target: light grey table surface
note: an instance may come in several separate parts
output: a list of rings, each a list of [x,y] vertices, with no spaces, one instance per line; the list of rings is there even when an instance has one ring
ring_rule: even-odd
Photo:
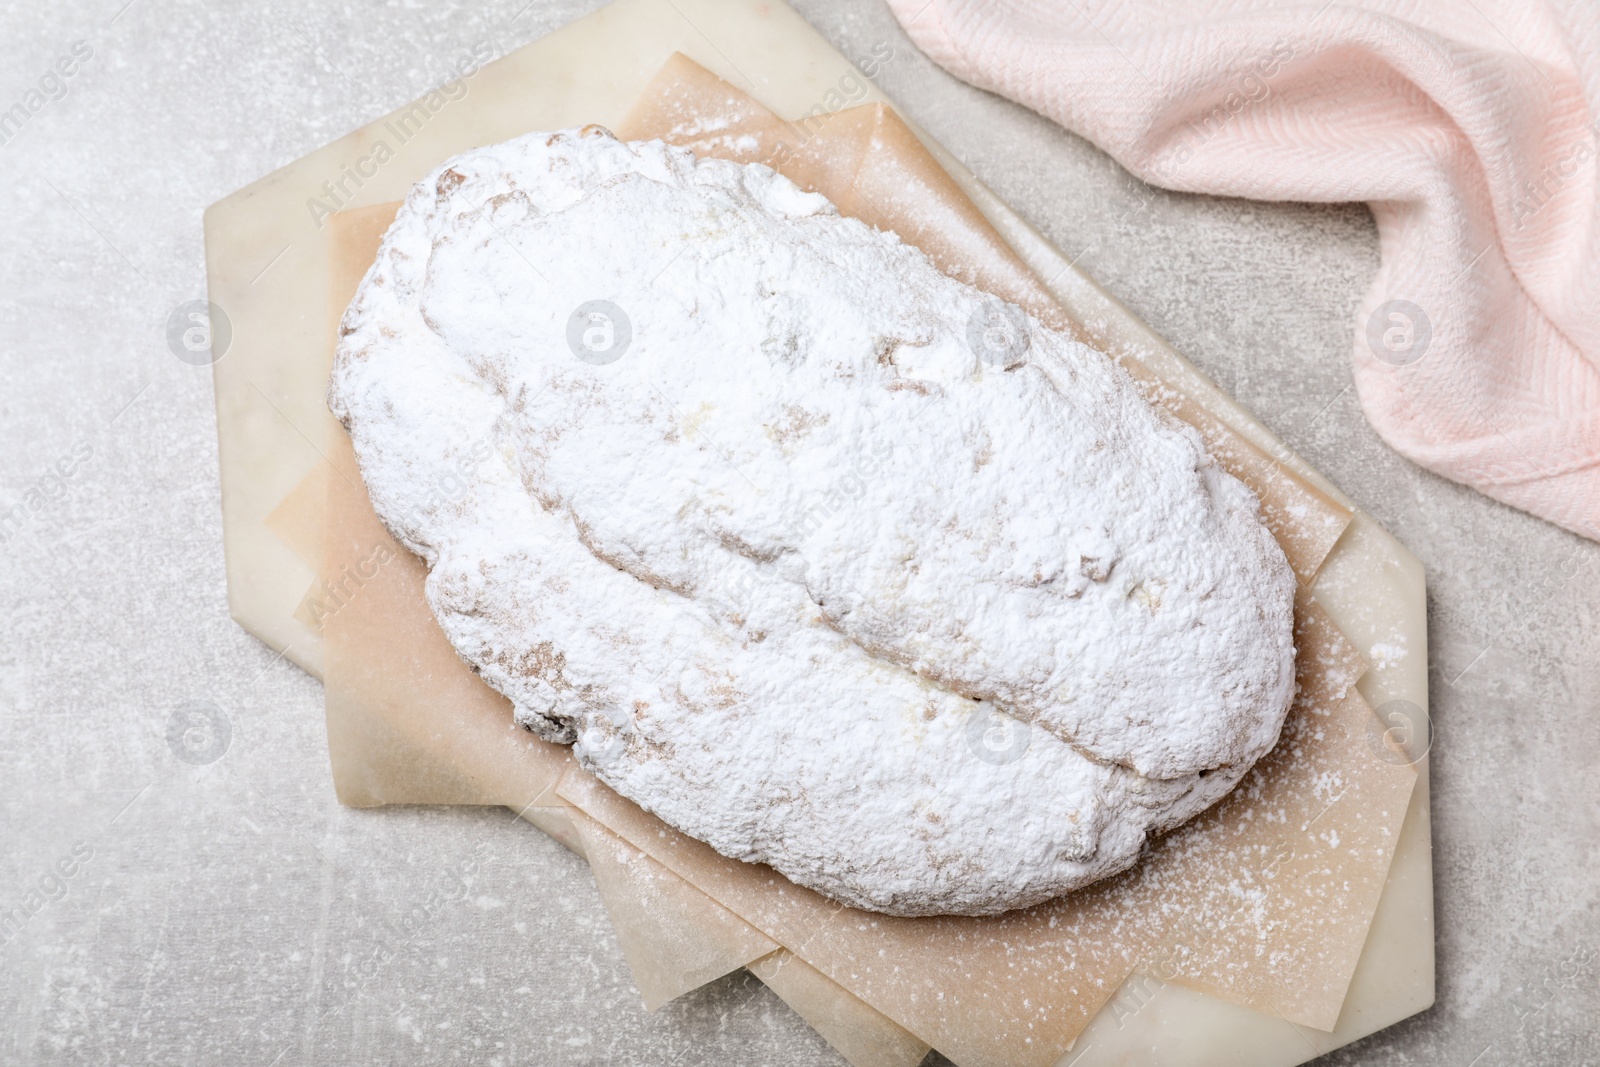
[[[201,213],[207,204],[449,78],[444,60],[489,39],[502,53],[592,9],[592,2],[174,4],[168,0],[80,0],[0,9],[0,111],[21,98],[80,39],[94,53],[0,150],[0,510],[30,499],[26,520],[0,550],[0,909],[41,891],[45,904],[0,939],[0,1064],[838,1064],[843,1062],[778,999],[741,972],[646,1015],[584,863],[501,809],[349,811],[336,804],[327,770],[320,687],[231,622],[226,605],[210,371],[176,360],[164,337],[170,311],[205,292]],[[1385,448],[1362,418],[1350,381],[1352,314],[1379,261],[1374,223],[1364,206],[1270,205],[1151,192],[1091,146],[1024,110],[955,82],[917,53],[879,3],[805,0],[801,12],[850,54],[893,45],[879,85],[1003,197],[1399,537],[1425,562],[1429,583],[1439,1004],[1431,1011],[1327,1058],[1330,1063],[1600,1064],[1600,826],[1600,624],[1596,617],[1600,547],[1425,473]],[[201,767],[177,760],[166,736],[172,710],[191,700],[215,701],[232,725],[226,754]],[[447,869],[482,846],[470,892],[397,944],[386,923],[451,886]],[[67,479],[52,479],[54,464],[88,452]],[[77,849],[71,877],[50,876]],[[363,960],[393,956],[358,980]]]

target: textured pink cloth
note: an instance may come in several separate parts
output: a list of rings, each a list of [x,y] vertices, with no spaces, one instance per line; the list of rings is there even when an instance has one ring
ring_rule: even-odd
[[[1386,0],[1322,3],[1125,0],[888,0],[917,46],[956,76],[1028,106],[1093,141],[1139,177],[1165,188],[1259,199],[1370,203],[1379,229],[1382,265],[1355,322],[1355,383],[1366,415],[1390,446],[1433,471],[1592,538],[1600,538],[1600,191],[1600,1]]]

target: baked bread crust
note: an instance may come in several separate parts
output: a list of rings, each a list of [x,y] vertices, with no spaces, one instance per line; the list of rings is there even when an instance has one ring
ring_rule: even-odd
[[[856,906],[902,915],[994,913],[1039,902],[1128,867],[1145,840],[1214,804],[1275,742],[1294,692],[1293,575],[1247,488],[1215,466],[1193,431],[1150,406],[1112,360],[935,269],[918,250],[848,217],[763,166],[699,159],[658,142],[626,144],[594,126],[470,151],[415,186],[343,320],[329,404],[351,434],[375,508],[395,536],[429,563],[428,602],[457,650],[543,738],[569,744],[588,771],[668,822],[735,858],[768,863],[796,882]]]

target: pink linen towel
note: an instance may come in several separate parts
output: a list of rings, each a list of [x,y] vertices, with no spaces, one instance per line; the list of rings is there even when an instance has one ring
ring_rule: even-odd
[[[1378,224],[1382,265],[1355,322],[1354,380],[1370,422],[1394,449],[1429,469],[1586,536],[1600,540],[1600,180],[1600,0],[1363,0],[1302,4],[1255,0],[1121,0],[888,0],[916,45],[957,77],[1032,108],[1095,143],[1141,179],[1170,189],[1258,199],[1369,203]]]

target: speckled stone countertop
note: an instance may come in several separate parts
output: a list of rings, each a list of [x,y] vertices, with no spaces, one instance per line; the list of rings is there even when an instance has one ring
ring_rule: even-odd
[[[0,179],[8,195],[0,242],[0,511],[25,504],[0,551],[0,903],[42,899],[22,923],[0,930],[0,1062],[23,1064],[842,1064],[822,1039],[754,979],[738,972],[647,1016],[638,999],[585,863],[502,809],[351,811],[336,804],[328,774],[319,686],[233,624],[226,608],[210,371],[176,359],[166,337],[172,310],[205,294],[201,214],[209,203],[451,77],[445,57],[515,47],[598,6],[581,3],[173,5],[163,0],[75,0],[0,9],[0,113],[45,83],[41,106],[0,135]],[[1378,262],[1375,229],[1364,206],[1271,205],[1167,194],[1145,188],[1095,148],[1021,109],[952,80],[919,55],[877,2],[801,0],[800,11],[849,54],[893,48],[878,84],[1023,215],[1370,512],[1424,561],[1429,578],[1439,1002],[1433,1010],[1327,1057],[1336,1064],[1600,1064],[1600,682],[1600,548],[1419,470],[1384,447],[1360,415],[1348,368],[1354,309]],[[200,699],[226,711],[226,750],[203,765],[178,759],[167,729],[174,709]],[[394,917],[435,899],[469,852],[480,860],[471,890],[395,941]],[[357,985],[340,979],[385,947]]]

